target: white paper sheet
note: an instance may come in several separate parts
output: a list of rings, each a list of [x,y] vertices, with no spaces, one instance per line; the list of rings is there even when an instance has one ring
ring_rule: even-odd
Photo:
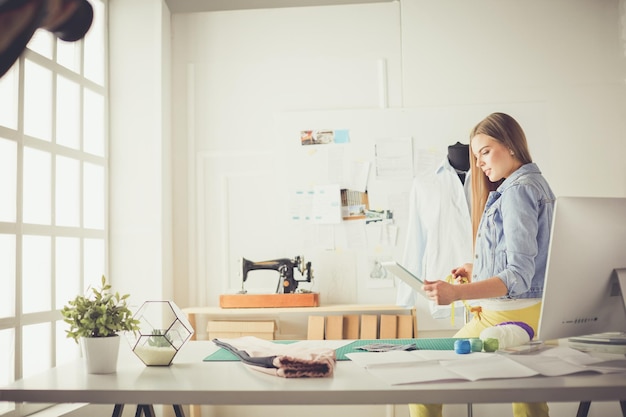
[[[441,365],[446,368],[467,380],[474,381],[484,379],[507,378],[516,378],[534,376],[539,375],[539,372],[531,369],[511,359],[507,356],[494,354],[489,357],[482,357],[478,359],[469,361],[460,361],[456,360],[450,361],[442,361]]]
[[[546,376],[559,376],[585,372],[611,373],[620,372],[626,373],[626,361],[607,361],[570,348],[556,347],[525,355],[509,355],[493,353],[476,352],[468,354],[458,354],[453,351],[423,350],[409,351],[373,352],[356,352],[345,355],[356,364],[367,369],[372,374],[392,385],[452,380],[462,380],[473,381],[485,379],[517,378],[541,375]]]
[[[562,347],[556,347],[539,354],[511,356],[512,359],[525,366],[538,372],[542,375],[549,376],[560,376],[583,372],[587,372],[591,371],[601,373],[609,373],[622,371],[626,371],[626,360],[623,359],[618,361],[608,360],[592,356],[583,352],[568,348]]]

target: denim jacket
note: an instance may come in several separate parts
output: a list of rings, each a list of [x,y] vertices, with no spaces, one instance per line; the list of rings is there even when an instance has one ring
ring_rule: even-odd
[[[522,166],[512,174],[494,191],[490,193],[477,231],[472,281],[479,281],[496,276],[504,282],[508,290],[507,298],[541,298],[543,291],[555,197],[547,182],[536,164],[529,163]]]

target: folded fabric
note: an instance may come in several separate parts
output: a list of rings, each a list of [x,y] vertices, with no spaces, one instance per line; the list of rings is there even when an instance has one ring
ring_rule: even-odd
[[[374,343],[362,346],[356,348],[359,350],[364,350],[370,352],[383,352],[403,350],[409,351],[416,350],[417,348],[415,343],[407,344],[400,344],[378,343]]]
[[[238,357],[244,364],[252,369],[272,375],[288,378],[309,377],[323,377],[332,376],[336,362],[335,350],[321,347],[308,347],[298,343],[288,344],[280,344],[250,336],[245,336],[240,338],[226,339],[212,339],[216,345],[229,351]]]

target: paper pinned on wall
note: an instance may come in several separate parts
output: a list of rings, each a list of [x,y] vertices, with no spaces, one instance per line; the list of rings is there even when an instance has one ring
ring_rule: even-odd
[[[376,167],[376,175],[378,180],[404,179],[408,179],[412,178],[414,174],[412,137],[397,138],[380,140],[375,143]]]
[[[314,190],[304,190],[300,189],[294,191],[291,195],[291,199],[290,215],[292,220],[299,221],[311,221]]]
[[[446,154],[442,153],[441,149],[434,148],[420,148],[416,149],[416,161],[417,169],[416,175],[420,175],[429,172],[433,172],[441,163]]]
[[[341,202],[339,184],[333,184],[331,185],[319,185],[314,187],[312,211],[312,218],[314,223],[321,224],[336,224],[341,222]]]
[[[394,286],[393,276],[387,272],[385,268],[382,267],[381,263],[381,259],[385,260],[389,257],[385,255],[380,255],[368,258],[368,263],[369,275],[366,284],[366,288],[390,288]]]
[[[312,222],[318,224],[336,224],[341,222],[341,201],[339,184],[333,184],[331,185],[321,185],[315,186],[309,189],[299,189],[292,192],[291,199],[290,215],[292,220],[299,221]]]
[[[344,160],[345,148],[340,146],[334,147],[326,147],[327,155],[327,164],[326,168],[327,172],[327,183],[337,183],[342,184],[344,181]]]
[[[347,166],[348,171],[345,179],[343,188],[361,192],[363,193],[366,192],[370,166],[370,161],[356,161],[356,160]]]
[[[333,130],[300,130],[300,141],[302,146],[315,145],[342,144],[349,143],[350,141],[349,130],[343,129],[337,129]]]

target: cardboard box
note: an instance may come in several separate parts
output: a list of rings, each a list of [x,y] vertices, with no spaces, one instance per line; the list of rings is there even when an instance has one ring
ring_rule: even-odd
[[[363,314],[365,315],[361,315],[361,320],[360,339],[378,339],[378,315],[367,315]]]
[[[397,330],[398,316],[394,315],[380,315],[380,339],[397,339]]]
[[[359,315],[350,314],[352,315],[344,315],[343,331],[344,335],[343,336],[344,339],[355,339],[353,340],[359,339],[360,329],[360,319]]]
[[[324,316],[309,316],[308,319],[307,340],[324,340],[325,320]]]
[[[274,321],[209,321],[207,325],[207,331],[209,340],[216,338],[233,338],[245,336],[254,336],[266,340],[275,340],[275,335],[276,325]]]
[[[412,338],[417,336],[414,333],[414,319],[413,315],[398,315],[398,331],[397,338]]]
[[[343,340],[343,325],[344,317],[341,315],[331,315],[326,317],[325,339],[330,340]]]

